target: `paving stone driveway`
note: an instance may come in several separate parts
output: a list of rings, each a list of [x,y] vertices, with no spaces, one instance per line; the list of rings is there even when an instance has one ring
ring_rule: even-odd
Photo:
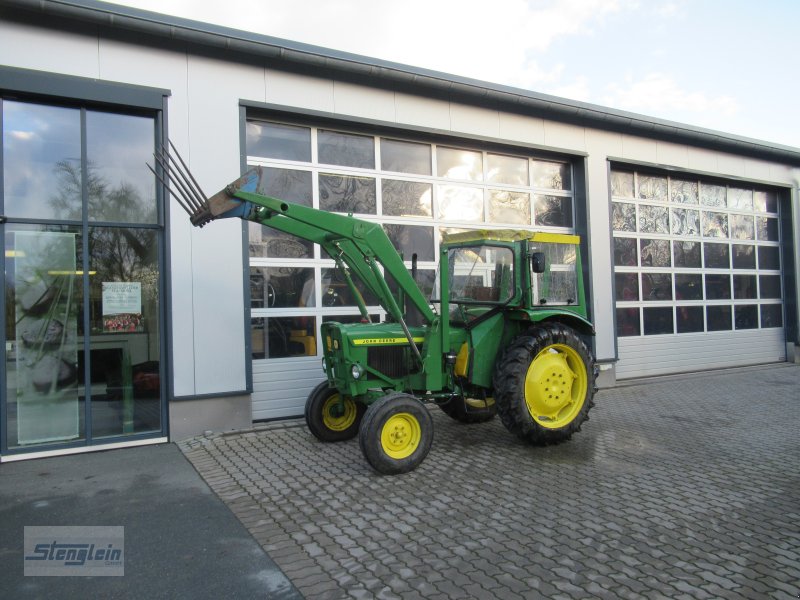
[[[180,445],[200,473],[307,598],[643,598],[799,598],[800,587],[800,366],[777,365],[663,379],[598,392],[590,422],[568,443],[548,448],[529,447],[508,434],[497,419],[485,425],[461,425],[433,408],[436,433],[432,450],[424,463],[413,473],[391,477],[375,475],[363,460],[356,440],[338,444],[321,444],[297,421],[245,432],[190,440]]]

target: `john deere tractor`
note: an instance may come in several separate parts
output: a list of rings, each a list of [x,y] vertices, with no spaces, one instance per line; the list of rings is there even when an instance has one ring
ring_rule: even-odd
[[[470,230],[446,236],[440,245],[439,268],[432,298],[425,297],[415,281],[415,262],[410,273],[380,224],[304,206],[260,194],[265,173],[255,167],[212,197],[206,198],[174,148],[157,153],[158,175],[189,214],[193,225],[201,227],[216,219],[234,217],[252,221],[320,245],[335,262],[340,276],[359,305],[362,323],[325,322],[321,325],[322,367],[328,379],[312,390],[305,405],[305,420],[312,434],[326,443],[358,438],[363,455],[373,468],[383,474],[405,473],[417,467],[428,454],[433,438],[433,422],[426,404],[436,404],[451,418],[467,423],[485,422],[498,414],[507,430],[534,445],[549,445],[569,439],[583,425],[594,402],[594,359],[587,343],[595,332],[587,316],[578,236],[543,232],[508,230]],[[356,282],[377,298],[386,315],[384,322],[373,322]]]

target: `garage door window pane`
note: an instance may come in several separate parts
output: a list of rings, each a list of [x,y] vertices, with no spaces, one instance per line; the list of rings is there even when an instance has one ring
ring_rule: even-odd
[[[702,212],[703,232],[703,237],[728,238],[728,217],[725,213],[707,212]]]
[[[726,207],[726,187],[710,184],[701,183],[700,190],[700,203],[706,206],[715,207]]]
[[[672,307],[647,307],[643,309],[644,331],[644,335],[651,335],[670,334],[674,333],[673,322],[673,312]]]
[[[756,275],[733,275],[734,293],[734,299],[757,299],[757,292]]]
[[[732,247],[733,253],[733,269],[756,269],[755,252],[755,246],[747,245],[734,244]]]
[[[672,275],[663,273],[642,273],[642,299],[645,301],[668,301],[673,299],[672,288]]]
[[[313,356],[317,355],[316,342],[316,319],[312,316],[300,316],[298,317],[259,317],[251,319],[251,346],[253,359],[278,358]]]
[[[533,187],[557,190],[569,190],[572,188],[571,183],[571,168],[569,164],[535,160],[531,162]]]
[[[274,123],[249,121],[246,127],[246,151],[248,155],[296,161],[311,162],[311,131],[309,127],[304,127]]]
[[[764,212],[777,213],[777,193],[770,191],[764,191],[756,190],[754,193],[754,209],[759,212]]]
[[[479,152],[461,149],[442,147],[437,148],[437,175],[444,178],[474,181],[483,181],[483,163],[482,154]]]
[[[504,223],[513,224],[530,225],[531,219],[531,214],[530,195],[526,193],[498,190],[489,190],[489,208],[488,221],[495,223]]]
[[[616,300],[621,301],[637,301],[640,299],[639,290],[639,279],[637,273],[615,273],[615,290]]]
[[[699,274],[675,274],[675,286],[676,300],[703,300],[703,295],[702,276]]]
[[[738,330],[743,329],[754,329],[758,328],[758,305],[736,305],[734,309],[735,328]]]
[[[654,233],[665,234],[669,233],[669,216],[668,209],[665,207],[646,205],[639,205],[639,231],[643,233]]]
[[[374,137],[358,135],[319,129],[318,134],[318,159],[320,163],[327,164],[370,169],[375,168],[374,145]]]
[[[612,196],[619,197],[630,198],[634,198],[634,175],[632,172],[616,171],[611,171],[611,186]]]
[[[719,268],[726,269],[730,268],[729,246],[726,244],[720,244],[706,243],[704,246],[704,262],[705,268]]]
[[[618,202],[612,203],[612,225],[614,231],[627,232],[636,232],[636,208],[634,204]]]
[[[782,305],[778,304],[768,304],[764,305],[761,305],[761,328],[770,327],[780,327],[783,325],[782,316]]]
[[[637,240],[634,238],[614,238],[614,262],[615,266],[638,266],[637,257]]]
[[[710,300],[731,299],[731,284],[730,275],[714,274],[707,274],[705,277],[706,299]]]
[[[248,222],[249,255],[253,258],[313,258],[313,243],[301,240],[287,233],[283,233],[276,230],[256,223]]]
[[[477,222],[484,221],[484,207],[483,190],[479,188],[445,185],[438,188],[439,218],[447,220]]]
[[[358,306],[356,299],[351,292],[345,278],[339,269],[335,268],[323,268],[321,271],[321,305],[324,307],[347,306]],[[352,276],[353,281],[360,293],[366,305],[378,305],[378,300],[374,295],[369,292],[358,277]]]
[[[692,333],[704,331],[704,312],[702,306],[676,306],[676,323],[677,333]]]
[[[641,265],[651,267],[671,267],[671,262],[670,244],[669,240],[659,239],[640,239],[640,249]]]
[[[496,183],[520,186],[524,186],[528,185],[528,166],[529,162],[527,158],[509,156],[492,154],[487,154],[487,180],[492,183]]]
[[[310,268],[282,267],[250,267],[250,282],[251,308],[255,309],[266,308],[293,308],[315,306],[314,293],[314,270]]]
[[[757,233],[759,241],[779,241],[778,224],[778,220],[775,218],[761,217],[757,217],[756,220]]]
[[[381,166],[382,170],[426,175],[431,175],[431,160],[432,154],[431,145],[397,140],[381,139]]]
[[[658,176],[639,175],[639,192],[638,197],[642,199],[648,199],[663,202],[667,201],[667,181],[666,177]]]
[[[376,214],[376,186],[375,179],[371,177],[357,177],[332,174],[319,174],[319,208],[329,212],[371,214]]]
[[[748,211],[753,210],[753,191],[750,189],[732,188],[734,187],[728,189],[728,208],[735,210],[746,210]]]
[[[396,250],[403,256],[405,260],[411,260],[413,255],[416,254],[419,261],[434,261],[434,250],[433,229],[429,227],[393,224],[385,224],[383,227]]]
[[[777,299],[781,298],[781,294],[780,275],[759,275],[760,298],[765,299]]]
[[[572,204],[572,197],[548,196],[536,195],[534,210],[535,212],[534,221],[536,225],[559,227],[573,227]],[[632,221],[635,223],[635,217]]]
[[[423,216],[430,217],[432,213],[432,185],[427,183],[399,180],[383,179],[382,184],[382,209],[384,215],[395,216]]]
[[[671,201],[674,202],[684,204],[698,204],[698,183],[694,181],[671,180]]]
[[[697,242],[674,241],[673,246],[674,266],[678,268],[701,268],[701,244]]]
[[[707,331],[716,331],[731,330],[731,306],[709,306],[706,308],[707,322]]]
[[[730,225],[731,229],[731,236],[733,239],[748,240],[755,240],[755,231],[753,217],[748,215],[731,215],[731,221]]]
[[[640,319],[639,308],[616,308],[617,331],[617,335],[621,337],[628,336],[639,336],[641,332],[640,327]]]
[[[780,270],[780,252],[778,247],[774,246],[760,246],[758,249],[758,265],[759,269],[768,270]]]
[[[268,196],[307,206],[312,206],[313,191],[312,186],[312,173],[308,171],[267,167],[262,167],[263,174],[258,184],[257,193]]]
[[[698,210],[676,209],[672,209],[672,232],[674,235],[687,236],[700,236],[700,214]]]

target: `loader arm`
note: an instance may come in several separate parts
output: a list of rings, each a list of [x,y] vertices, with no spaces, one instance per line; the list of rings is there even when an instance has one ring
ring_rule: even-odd
[[[343,273],[365,319],[369,319],[365,303],[349,275],[354,272],[391,318],[402,325],[418,359],[422,360],[404,322],[403,307],[399,305],[378,265],[395,280],[405,299],[415,307],[429,326],[437,318],[429,303],[404,265],[403,261],[381,226],[378,224],[293,203],[257,193],[264,174],[260,167],[253,168],[213,196],[207,199],[173,145],[170,153],[166,148],[155,155],[159,170],[151,169],[163,183],[169,182],[170,191],[189,214],[193,225],[201,227],[213,220],[225,218],[239,218],[257,223],[320,245],[334,260]]]

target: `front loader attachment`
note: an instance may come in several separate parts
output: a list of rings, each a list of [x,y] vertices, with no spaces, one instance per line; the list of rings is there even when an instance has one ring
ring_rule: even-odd
[[[245,217],[246,203],[232,196],[238,191],[256,192],[262,171],[258,169],[251,170],[208,199],[171,141],[168,148],[164,146],[154,154],[158,171],[147,165],[162,184],[166,186],[183,209],[189,214],[191,223],[195,226],[200,227],[215,219],[223,217]]]

